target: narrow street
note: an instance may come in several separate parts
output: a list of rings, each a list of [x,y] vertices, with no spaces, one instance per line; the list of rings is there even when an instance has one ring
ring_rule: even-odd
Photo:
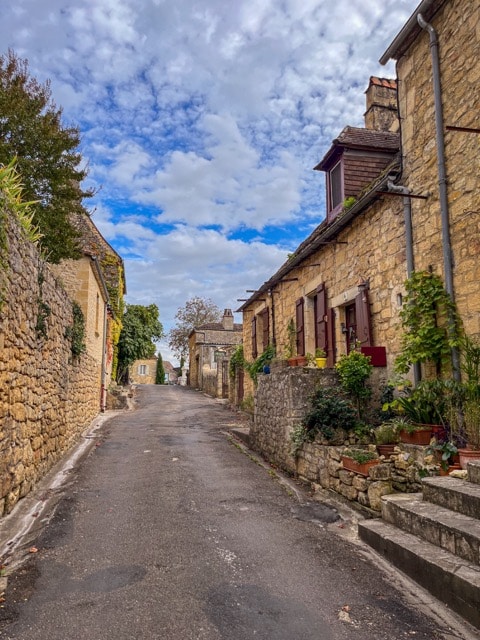
[[[345,640],[449,639],[466,637],[462,632],[450,630],[440,618],[432,619],[413,593],[399,590],[400,582],[375,566],[371,555],[341,533],[346,525],[331,506],[314,503],[303,504],[270,473],[231,441],[226,432],[239,420],[229,409],[195,391],[175,386],[145,386],[137,388],[135,409],[107,420],[98,431],[90,453],[69,477],[51,522],[40,528],[28,561],[10,576],[0,616],[0,637],[15,640]]]

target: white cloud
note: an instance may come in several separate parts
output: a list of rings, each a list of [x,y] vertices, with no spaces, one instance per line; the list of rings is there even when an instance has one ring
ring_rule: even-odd
[[[157,302],[166,327],[172,323],[175,311],[190,295],[209,295],[222,307],[234,307],[243,290],[256,287],[278,267],[302,228],[306,235],[323,216],[324,177],[311,170],[324,154],[333,139],[346,124],[361,125],[364,108],[364,92],[370,75],[392,75],[393,69],[380,67],[377,61],[417,4],[417,0],[254,0],[177,0],[171,3],[160,0],[17,0],[2,7],[0,41],[29,59],[31,71],[41,81],[51,77],[54,100],[64,108],[65,121],[80,124],[83,139],[82,152],[90,167],[89,185],[102,186],[94,200],[95,217],[103,233],[126,258],[129,300],[147,304]],[[278,240],[263,240],[267,225]],[[232,231],[244,240],[232,240]]]

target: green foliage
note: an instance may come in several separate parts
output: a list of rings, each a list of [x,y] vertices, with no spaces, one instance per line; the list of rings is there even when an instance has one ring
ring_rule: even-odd
[[[442,442],[440,441],[433,440],[426,451],[427,455],[437,455],[440,459],[440,465],[445,472],[448,468],[450,460],[456,455],[458,454],[458,449],[456,445],[452,442],[448,440]]]
[[[156,367],[155,384],[165,384],[165,371],[162,357],[160,353],[158,353],[157,363]]]
[[[229,374],[231,378],[235,378],[237,373],[237,369],[243,369],[246,365],[246,361],[244,356],[244,352],[243,345],[239,344],[235,349],[230,358],[229,365]]]
[[[339,429],[343,429],[347,431],[353,430],[357,422],[357,414],[350,402],[343,397],[333,388],[319,388],[312,397],[310,409],[303,420],[303,424],[313,438],[318,433],[328,440],[334,436],[335,430]]]
[[[192,330],[205,324],[219,322],[221,319],[221,311],[211,299],[195,296],[185,302],[184,306],[178,309],[175,316],[177,323],[175,327],[171,329],[168,335],[169,339],[169,345],[178,358],[187,357],[189,352],[189,336]]]
[[[343,202],[343,210],[344,212],[349,210],[356,202],[357,201],[355,197],[351,196],[346,198],[345,199]]]
[[[78,214],[87,215],[81,200],[93,194],[80,189],[80,184],[87,174],[86,170],[79,168],[82,158],[77,150],[80,140],[78,128],[64,126],[62,122],[62,112],[51,99],[50,83],[41,84],[29,75],[28,62],[17,57],[14,52],[10,51],[0,58],[0,163],[8,166],[15,157],[23,185],[25,198],[29,202],[33,216],[29,219],[28,226],[38,229],[44,253],[51,262],[58,262],[63,258],[78,256],[78,235],[71,223],[71,217]]]
[[[254,411],[254,398],[252,395],[248,395],[241,401],[240,406],[241,410],[253,415]]]
[[[412,364],[429,362],[434,363],[438,371],[447,363],[452,348],[458,346],[461,338],[460,322],[454,305],[449,295],[444,288],[441,278],[433,273],[425,271],[413,273],[405,284],[407,294],[400,314],[402,326],[404,331],[401,346],[401,353],[396,360],[395,365],[396,372],[406,374]]]
[[[296,424],[292,430],[289,436],[291,444],[290,453],[295,457],[297,456],[300,450],[305,442],[313,441],[315,437],[316,433],[314,430],[308,430],[304,424]]]
[[[362,404],[365,401],[371,396],[371,390],[366,383],[371,374],[373,368],[370,362],[371,358],[357,351],[352,351],[347,355],[342,355],[335,367],[338,373],[343,390],[350,395],[356,400],[358,417],[360,417]]]
[[[71,352],[73,357],[77,358],[86,351],[85,336],[85,321],[83,312],[79,304],[75,300],[72,304],[72,312],[73,320],[72,325],[66,328],[65,337],[71,341]]]
[[[263,371],[264,366],[269,365],[275,356],[275,347],[271,344],[269,344],[258,358],[251,363],[247,363],[245,362],[244,366],[254,383],[257,384],[258,380],[258,374]]]
[[[389,405],[396,409],[397,414],[403,415],[412,422],[419,424],[444,424],[445,408],[445,382],[441,380],[435,379],[422,381],[413,389],[406,387],[401,396],[400,396]]]
[[[287,359],[293,357],[296,352],[296,328],[294,320],[290,319],[287,325],[287,344],[285,348],[285,356]]]
[[[399,440],[398,431],[396,427],[395,423],[389,422],[385,422],[377,427],[374,431],[375,442],[380,445],[385,444],[396,444]]]
[[[357,449],[346,449],[342,455],[352,459],[359,464],[364,464],[373,460],[378,460],[378,456],[375,452],[365,450]]]
[[[158,308],[154,303],[148,306],[136,305],[127,305],[122,321],[122,328],[118,345],[118,363],[117,382],[124,381],[127,375],[129,366],[139,359],[150,358],[155,355],[156,348],[154,341],[160,340],[163,336],[163,328],[158,318],[159,314]]]

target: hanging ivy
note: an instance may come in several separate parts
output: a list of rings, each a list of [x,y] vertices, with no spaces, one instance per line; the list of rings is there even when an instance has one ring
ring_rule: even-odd
[[[406,374],[413,363],[434,363],[439,372],[449,359],[452,348],[459,345],[461,334],[459,318],[454,304],[450,296],[446,291],[439,276],[428,271],[414,272],[405,284],[407,294],[400,315],[402,326],[404,331],[401,343],[401,353],[396,360],[395,368],[398,373]]]
[[[77,358],[86,351],[85,336],[85,321],[83,312],[79,304],[75,300],[72,304],[73,321],[71,326],[67,327],[65,333],[65,337],[71,341],[71,352],[73,357]]]

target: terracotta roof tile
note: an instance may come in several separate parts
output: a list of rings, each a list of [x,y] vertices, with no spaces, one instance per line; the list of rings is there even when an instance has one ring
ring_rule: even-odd
[[[397,83],[395,79],[381,78],[373,76],[371,76],[370,79],[370,84],[373,84],[377,86],[381,86],[393,89],[397,89]]]

